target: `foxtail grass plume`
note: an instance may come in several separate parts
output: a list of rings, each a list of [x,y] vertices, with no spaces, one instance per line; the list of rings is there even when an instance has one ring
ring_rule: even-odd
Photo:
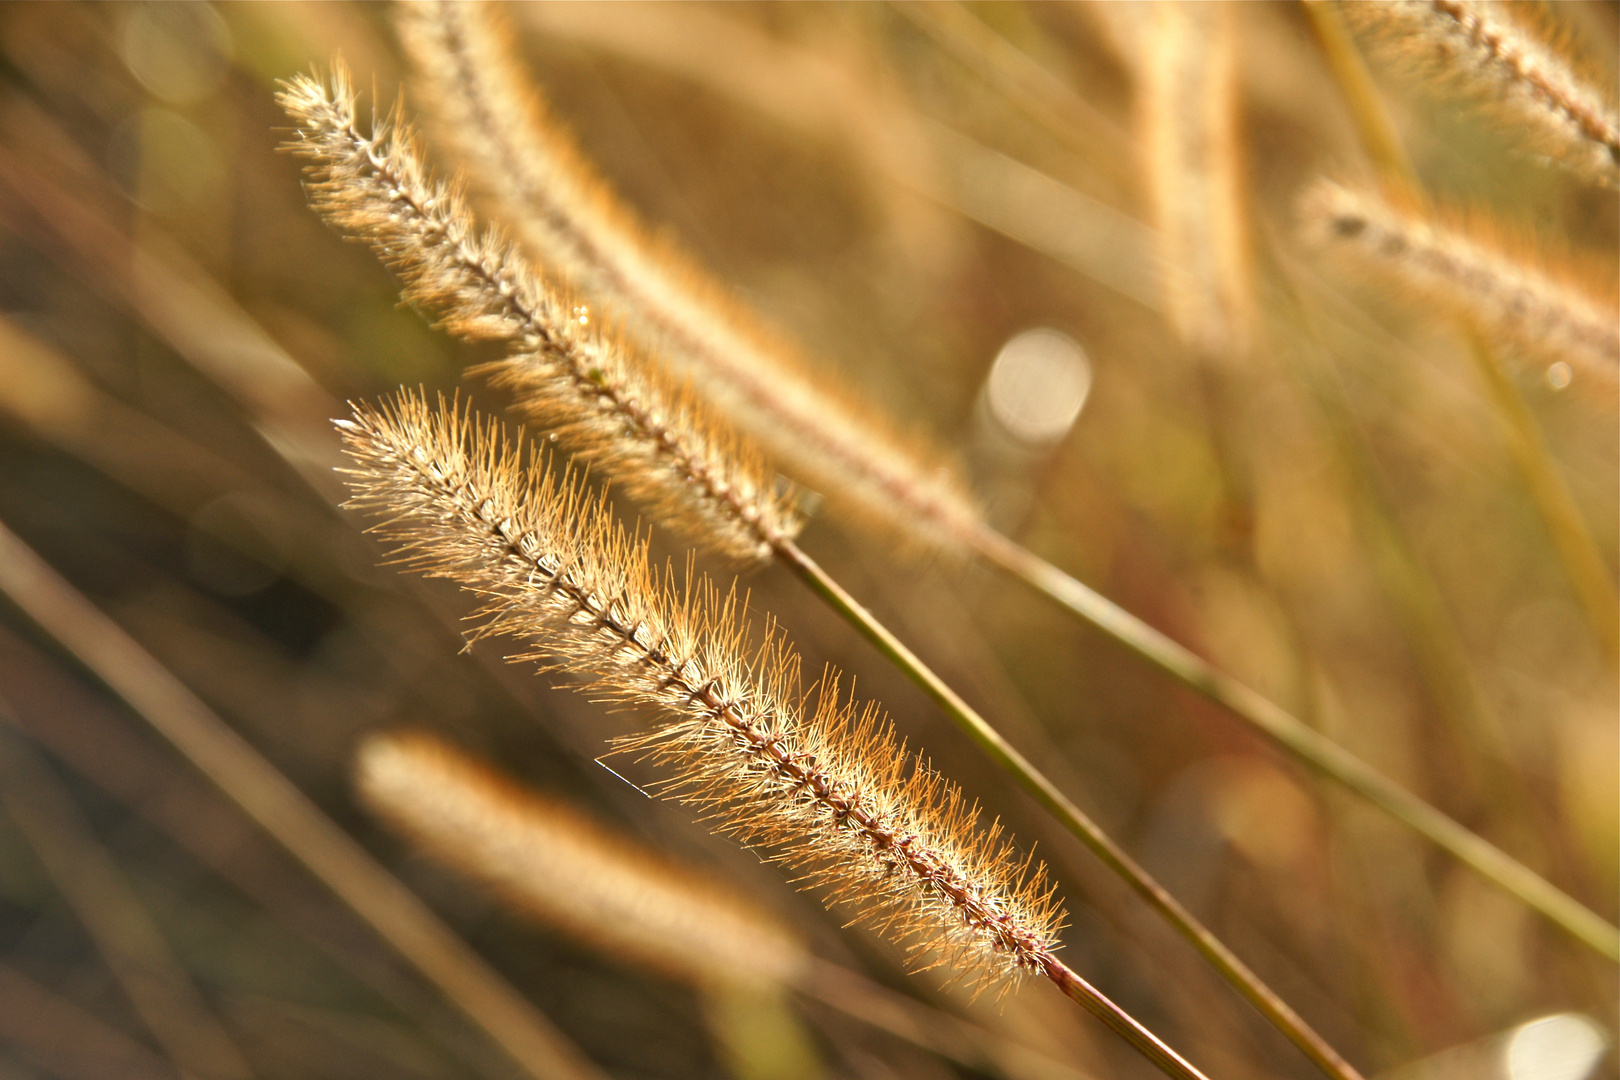
[[[1508,130],[1533,150],[1591,180],[1613,187],[1620,183],[1620,121],[1612,101],[1579,73],[1576,67],[1508,5],[1461,0],[1360,0],[1342,6],[1351,19],[1394,59],[1466,97],[1486,104],[1498,113]]]
[[[1167,311],[1180,337],[1203,355],[1220,359],[1239,357],[1248,347],[1253,319],[1252,276],[1247,241],[1238,124],[1235,14],[1227,4],[1167,0],[1150,6],[1140,64],[1139,136],[1146,158],[1147,186],[1158,243],[1159,269]]]
[[[455,867],[551,925],[629,961],[702,985],[751,984],[788,985],[802,978],[811,960],[802,943],[778,923],[737,897],[678,870],[610,835],[568,805],[519,788],[432,736],[407,734],[375,736],[363,743],[356,758],[356,785],[366,805],[387,823],[436,858]]]
[[[436,121],[429,130],[464,165],[470,184],[489,199],[532,257],[548,264],[609,311],[651,355],[700,389],[706,400],[831,503],[925,549],[960,550],[982,525],[976,505],[940,455],[899,434],[884,417],[853,396],[812,375],[801,355],[681,253],[650,235],[593,169],[545,104],[512,48],[515,36],[492,4],[422,0],[401,5],[400,30],[417,75],[418,96]]]
[[[1620,317],[1612,300],[1604,303],[1573,282],[1536,266],[1531,259],[1516,257],[1460,228],[1440,223],[1411,211],[1397,209],[1377,197],[1324,181],[1311,188],[1301,205],[1306,237],[1321,250],[1384,285],[1393,293],[1438,304],[1520,351],[1570,365],[1575,381],[1612,391],[1620,380]]]
[[[812,695],[800,691],[798,656],[771,631],[752,644],[737,592],[722,594],[705,581],[683,585],[650,570],[645,545],[629,539],[603,500],[587,498],[577,482],[524,464],[495,427],[441,401],[437,409],[409,393],[390,406],[357,408],[352,421],[341,421],[355,506],[380,515],[374,531],[395,545],[402,563],[455,581],[486,600],[476,637],[497,634],[520,637],[535,650],[516,659],[541,660],[587,678],[591,693],[655,713],[657,726],[620,746],[670,765],[667,793],[703,808],[718,830],[772,850],[772,857],[802,872],[803,878],[906,947],[921,968],[943,962],[985,985],[1009,985],[1021,972],[1068,973],[1052,953],[1062,917],[1040,866],[1014,852],[995,824],[984,830],[958,790],[907,753],[877,709],[842,698],[830,674]]]
[[[288,149],[309,162],[307,190],[314,208],[338,230],[366,241],[401,278],[406,298],[437,314],[443,326],[460,338],[500,342],[508,355],[490,366],[495,382],[513,388],[519,408],[559,437],[570,451],[589,459],[656,517],[741,565],[768,559],[772,546],[791,539],[802,524],[793,490],[778,491],[765,460],[714,417],[686,388],[673,386],[622,341],[603,332],[600,318],[537,275],[520,255],[493,230],[480,232],[458,191],[428,174],[411,130],[392,117],[363,134],[357,123],[355,97],[346,72],[338,65],[328,81],[305,75],[286,82],[277,99],[298,125]]]

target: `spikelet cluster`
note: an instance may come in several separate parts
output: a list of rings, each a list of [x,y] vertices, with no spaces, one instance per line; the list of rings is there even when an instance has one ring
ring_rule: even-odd
[[[1311,189],[1301,204],[1306,236],[1315,246],[1390,286],[1396,294],[1435,303],[1529,353],[1569,363],[1576,378],[1594,387],[1613,388],[1620,379],[1620,317],[1613,308],[1567,282],[1453,228],[1391,206],[1375,196],[1355,192],[1325,180]]]
[[[802,523],[793,491],[778,491],[764,459],[722,424],[684,387],[675,387],[623,343],[603,332],[597,317],[545,281],[493,230],[480,232],[458,191],[428,174],[411,131],[396,122],[376,122],[368,135],[357,125],[354,93],[344,70],[336,68],[329,82],[306,76],[286,82],[277,100],[299,126],[289,149],[309,162],[307,190],[314,208],[338,230],[368,242],[403,281],[405,298],[437,314],[448,331],[466,339],[501,342],[508,355],[490,366],[495,382],[513,388],[518,407],[561,439],[570,451],[590,459],[651,514],[741,565],[766,559],[775,545],[793,537]]]
[[[1535,150],[1586,177],[1612,187],[1620,183],[1620,120],[1611,101],[1579,75],[1570,63],[1504,5],[1466,0],[1360,0],[1343,6],[1353,21],[1372,35],[1392,57],[1464,95],[1497,109],[1511,131]]]
[[[1166,308],[1181,339],[1204,355],[1219,358],[1239,357],[1250,343],[1253,306],[1239,146],[1234,13],[1226,4],[1169,0],[1151,6],[1141,64],[1140,125]]]
[[[531,256],[551,266],[604,307],[661,363],[699,388],[707,401],[829,502],[923,548],[950,551],[961,547],[982,525],[977,509],[959,480],[920,440],[904,438],[876,411],[812,375],[800,354],[730,297],[719,284],[636,222],[595,172],[544,103],[511,48],[514,36],[492,4],[422,0],[401,5],[401,33],[417,73],[419,94],[436,121],[430,130],[465,167],[471,181],[488,197]]]
[[[541,920],[635,964],[646,964],[672,976],[701,984],[790,984],[801,976],[810,960],[801,942],[772,919],[735,896],[671,867],[600,828],[569,806],[518,787],[429,735],[374,736],[363,744],[356,758],[356,785],[371,810],[434,857],[453,866]]]
[[[535,647],[526,655],[586,677],[596,695],[654,712],[657,726],[623,744],[671,766],[668,794],[705,808],[719,830],[760,846],[909,949],[921,967],[944,962],[990,986],[1027,971],[1050,971],[1060,918],[1042,867],[1018,856],[994,825],[985,830],[957,789],[907,753],[877,709],[841,699],[830,676],[813,697],[800,691],[798,657],[772,632],[752,645],[736,590],[723,595],[706,583],[683,586],[650,571],[645,546],[629,540],[602,501],[585,499],[578,485],[524,466],[496,430],[463,411],[406,396],[390,408],[361,408],[342,427],[356,505],[382,514],[375,531],[396,544],[401,561],[460,583],[486,600],[479,634],[515,635]]]

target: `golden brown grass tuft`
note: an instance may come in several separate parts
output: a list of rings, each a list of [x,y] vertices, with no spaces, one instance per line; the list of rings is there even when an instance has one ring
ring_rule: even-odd
[[[309,198],[319,213],[338,230],[368,242],[403,281],[405,298],[436,313],[447,330],[461,338],[502,342],[508,356],[489,366],[495,382],[513,389],[517,407],[558,436],[572,452],[590,459],[651,514],[741,565],[768,559],[772,546],[795,535],[801,524],[794,491],[777,491],[773,472],[759,454],[736,437],[683,387],[675,387],[621,341],[602,332],[601,319],[538,276],[520,255],[493,230],[480,232],[457,190],[429,175],[410,129],[392,121],[379,121],[368,135],[358,129],[354,92],[341,66],[327,81],[304,75],[285,84],[277,99],[299,127],[288,149],[309,161]]]
[[[1392,206],[1379,198],[1324,181],[1311,188],[1302,203],[1302,220],[1308,237],[1317,247],[1386,286],[1391,295],[1432,302],[1465,319],[1496,340],[1510,342],[1518,350],[1552,362],[1567,361],[1577,381],[1609,394],[1620,380],[1620,320],[1612,301],[1604,302],[1573,282],[1573,275],[1545,270],[1527,257],[1513,255],[1479,236],[1479,226],[1456,226]]]
[[[877,708],[842,698],[830,673],[810,695],[800,689],[798,656],[772,631],[751,643],[739,594],[653,572],[644,545],[628,537],[601,500],[587,498],[572,480],[524,464],[498,431],[465,411],[407,394],[390,407],[357,409],[353,420],[340,422],[347,450],[358,466],[349,472],[355,506],[381,515],[374,530],[396,546],[401,562],[453,580],[486,600],[475,636],[512,635],[531,643],[536,650],[515,659],[539,659],[588,678],[591,693],[657,713],[658,726],[620,746],[670,765],[669,794],[705,808],[722,830],[802,871],[808,881],[904,946],[921,968],[945,962],[983,985],[1007,985],[1021,973],[1065,971],[1052,955],[1062,917],[1040,866],[1017,854],[994,825],[985,830],[958,790],[908,753]]]
[[[1370,32],[1390,56],[1466,97],[1488,104],[1500,115],[1505,127],[1532,149],[1587,178],[1614,188],[1620,181],[1620,121],[1612,102],[1508,5],[1479,3],[1474,0],[1366,0],[1343,6],[1356,25]]]
[[[401,32],[416,72],[419,95],[435,120],[430,133],[465,166],[470,180],[493,204],[531,256],[551,266],[624,323],[628,333],[674,372],[693,381],[706,400],[835,506],[885,528],[916,546],[958,550],[981,524],[972,497],[936,452],[900,435],[885,416],[813,374],[796,350],[670,244],[654,239],[595,172],[544,103],[511,48],[514,35],[493,4],[423,1],[401,5]]]
[[[519,788],[429,735],[373,736],[361,746],[356,761],[356,783],[363,799],[374,812],[430,854],[486,884],[543,921],[625,959],[700,984],[789,984],[802,977],[810,960],[802,944],[778,924],[731,894],[663,863],[606,833],[567,804]]]

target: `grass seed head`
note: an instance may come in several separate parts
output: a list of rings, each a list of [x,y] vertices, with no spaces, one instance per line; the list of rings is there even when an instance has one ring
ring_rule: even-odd
[[[305,76],[287,82],[277,98],[299,127],[288,149],[309,161],[307,190],[312,204],[336,229],[367,242],[403,281],[405,298],[435,313],[446,330],[464,339],[500,341],[507,355],[487,367],[497,383],[513,388],[518,409],[556,435],[571,452],[587,458],[655,517],[742,566],[765,560],[775,544],[791,539],[802,524],[795,491],[777,489],[773,469],[684,388],[675,386],[619,339],[605,332],[596,313],[547,283],[496,230],[479,230],[458,189],[430,176],[411,131],[395,121],[378,121],[366,135],[357,124],[354,93],[341,66],[326,80]]]
[[[901,744],[878,708],[844,699],[829,673],[809,695],[800,689],[799,658],[772,628],[755,641],[744,622],[745,601],[734,591],[650,571],[645,545],[628,538],[603,500],[586,497],[578,483],[527,466],[496,429],[463,410],[408,394],[389,407],[360,409],[342,425],[356,505],[380,513],[374,531],[393,544],[401,562],[456,581],[486,600],[475,636],[499,634],[521,638],[533,649],[512,659],[536,659],[585,677],[592,694],[652,713],[657,724],[619,747],[655,758],[671,769],[665,793],[704,809],[716,829],[761,847],[910,951],[921,968],[943,962],[985,985],[1007,985],[1020,973],[1045,970],[1062,918],[1042,868],[1015,852],[996,825],[981,829],[975,806]]]

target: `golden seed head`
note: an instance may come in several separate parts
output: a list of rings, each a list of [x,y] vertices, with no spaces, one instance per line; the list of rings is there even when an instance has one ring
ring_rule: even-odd
[[[327,82],[305,75],[287,82],[277,98],[299,127],[288,148],[309,161],[309,200],[339,230],[367,241],[402,280],[405,298],[437,314],[441,325],[460,338],[501,342],[507,355],[488,367],[496,382],[514,389],[518,409],[554,433],[569,451],[590,460],[656,518],[742,566],[768,559],[773,545],[792,539],[802,524],[794,490],[779,490],[764,458],[721,424],[686,388],[672,385],[622,341],[608,335],[576,302],[549,284],[494,230],[480,231],[456,188],[431,178],[410,129],[386,120],[364,135],[357,126],[354,92],[340,66]]]
[[[363,800],[378,816],[436,858],[450,864],[542,920],[634,963],[644,963],[674,976],[703,984],[791,984],[810,962],[802,943],[774,920],[736,896],[681,871],[599,827],[570,806],[518,787],[429,735],[375,735],[362,745],[356,757],[356,783]]]
[[[898,432],[888,418],[811,370],[804,356],[690,259],[642,225],[591,166],[561,123],[553,116],[511,46],[514,36],[494,4],[423,0],[400,6],[400,32],[415,72],[417,91],[434,121],[429,134],[466,167],[470,181],[510,227],[530,256],[548,265],[605,308],[670,371],[690,381],[713,407],[838,508],[905,540],[911,548],[960,552],[981,524],[978,509],[961,481],[936,450]]]
[[[738,592],[650,571],[645,544],[628,538],[603,500],[587,498],[577,483],[525,465],[496,428],[451,405],[432,408],[410,393],[391,406],[359,409],[342,424],[356,504],[382,515],[372,530],[393,543],[402,562],[460,583],[486,600],[477,636],[505,634],[531,643],[533,651],[513,659],[538,659],[586,677],[593,694],[652,711],[657,726],[621,745],[671,766],[668,794],[706,808],[720,830],[761,846],[913,952],[921,964],[949,963],[988,984],[1002,983],[1049,962],[1062,917],[1041,868],[1002,840],[998,825],[985,830],[958,790],[904,750],[878,708],[843,699],[829,673],[812,696],[800,690],[798,657],[773,630],[751,642]]]

